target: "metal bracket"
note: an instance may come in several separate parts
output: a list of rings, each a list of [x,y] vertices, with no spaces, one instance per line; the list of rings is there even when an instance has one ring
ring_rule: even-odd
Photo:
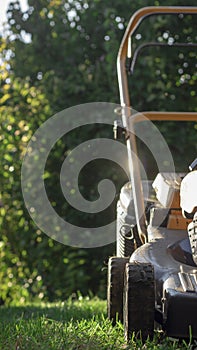
[[[186,273],[182,271],[178,273],[179,278],[184,292],[188,292],[197,293],[197,273]]]

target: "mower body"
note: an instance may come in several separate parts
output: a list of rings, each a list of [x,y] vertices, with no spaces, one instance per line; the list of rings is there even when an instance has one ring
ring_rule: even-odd
[[[134,206],[132,195],[131,187],[128,182],[122,189],[117,207],[117,256],[122,257],[129,255],[129,248],[131,254],[129,258],[129,262],[135,264],[149,264],[153,266],[154,272],[154,293],[155,297],[154,314],[154,321],[162,326],[167,335],[180,338],[189,338],[190,334],[197,339],[197,266],[194,261],[191,247],[188,235],[187,227],[192,220],[186,219],[182,219],[179,208],[164,208],[159,202],[150,200],[147,204],[146,210],[149,222],[147,229],[147,233],[148,237],[147,242],[134,249],[131,245],[131,240],[128,239],[130,233],[128,227],[135,227],[134,214],[133,212]],[[172,218],[173,215],[172,227],[170,228],[169,222]],[[146,299],[146,291],[144,291],[144,296]],[[125,227],[125,233],[122,232]],[[161,223],[161,216],[163,221]],[[125,238],[123,240],[123,233]]]

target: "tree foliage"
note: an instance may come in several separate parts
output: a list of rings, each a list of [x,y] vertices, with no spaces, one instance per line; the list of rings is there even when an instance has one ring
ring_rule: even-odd
[[[135,10],[148,5],[165,5],[158,1],[119,1],[82,0],[78,1],[44,0],[28,0],[29,9],[23,13],[18,2],[10,3],[7,14],[9,26],[6,37],[2,36],[0,49],[1,63],[0,115],[1,121],[0,137],[1,163],[0,171],[1,179],[0,215],[1,227],[0,254],[1,260],[0,275],[1,279],[0,296],[3,301],[9,302],[15,298],[22,301],[32,297],[46,298],[50,299],[65,298],[71,293],[80,290],[84,293],[90,291],[105,296],[105,274],[102,270],[105,258],[113,253],[114,245],[88,250],[63,246],[45,235],[33,224],[24,206],[20,182],[21,163],[29,140],[38,127],[56,112],[68,107],[83,103],[101,101],[119,103],[116,69],[116,58],[121,39],[130,16]],[[177,51],[150,48],[139,56],[132,81],[132,104],[135,109],[167,109],[176,110],[178,105],[182,111],[185,107],[185,98],[190,111],[195,109],[196,89],[196,76],[190,72],[196,58],[193,48],[189,47],[184,54],[181,49]],[[180,17],[176,23],[173,19],[170,26],[164,17],[160,16],[158,20],[150,19],[147,25],[142,24],[140,31],[142,37],[135,35],[134,47],[146,40],[151,40],[152,36],[158,41],[165,42],[179,33],[179,39],[188,42],[195,40],[196,30],[196,22],[190,18],[184,20],[183,33],[178,30],[183,21]],[[68,137],[66,146],[61,139],[48,164],[49,174],[47,185],[58,210],[62,212],[66,210],[71,220],[82,220],[63,200],[59,201],[60,191],[56,186],[60,167],[66,153],[79,139],[79,135],[74,132]],[[182,138],[188,138],[188,148],[179,152],[179,160],[192,149],[192,154],[196,153],[196,124],[188,137],[188,128],[180,128]],[[166,131],[171,146],[180,141],[173,124],[171,129],[162,126],[162,132]],[[118,189],[125,180],[124,175],[118,180],[111,170],[110,175],[117,183]],[[96,130],[97,135],[111,136],[111,129]],[[168,0],[168,5],[185,5],[185,1]],[[87,183],[87,172],[83,177],[82,192],[86,193]],[[102,167],[96,165],[97,179],[102,178]],[[80,132],[81,140],[88,138],[88,129]],[[100,223],[100,217],[90,219]],[[190,0],[187,5],[195,5],[194,1]],[[88,180],[93,183],[94,179],[93,174]],[[85,216],[86,222],[91,218]]]

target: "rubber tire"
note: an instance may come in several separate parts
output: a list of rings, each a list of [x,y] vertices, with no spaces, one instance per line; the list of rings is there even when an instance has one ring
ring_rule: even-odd
[[[135,249],[135,244],[134,239],[131,238],[131,232],[126,232],[126,227],[125,229],[123,224],[118,233],[117,231],[117,252],[118,256],[123,257],[130,257],[134,251]]]
[[[137,263],[127,263],[125,269],[124,285],[123,296],[123,319],[125,339],[127,341],[131,338],[134,332],[136,337],[144,341],[148,338],[152,338],[154,331],[155,300],[155,291],[154,274],[153,265],[146,263]]]
[[[116,253],[118,257],[130,257],[134,251],[135,249],[135,242],[133,238],[132,239],[134,225],[131,224],[131,218],[129,221],[128,216],[121,207],[120,202],[120,200],[117,205],[117,214],[116,235]]]
[[[110,257],[108,263],[108,270],[107,293],[107,310],[108,318],[115,324],[117,320],[119,320],[123,323],[123,295],[124,279],[125,267],[128,262],[129,262],[129,258],[117,257]]]

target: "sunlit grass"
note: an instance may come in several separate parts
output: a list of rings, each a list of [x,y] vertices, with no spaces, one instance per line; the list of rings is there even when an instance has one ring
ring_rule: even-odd
[[[129,344],[125,343],[122,324],[119,321],[114,328],[106,316],[106,302],[96,298],[92,299],[79,297],[79,299],[74,301],[70,300],[60,303],[45,303],[22,306],[0,307],[0,349],[8,350],[38,350],[100,350],[120,350],[157,349],[166,350],[191,349],[191,345],[184,342],[180,342],[166,338],[161,338],[160,334],[156,333],[153,341],[147,340],[145,345],[139,340],[132,338]]]

